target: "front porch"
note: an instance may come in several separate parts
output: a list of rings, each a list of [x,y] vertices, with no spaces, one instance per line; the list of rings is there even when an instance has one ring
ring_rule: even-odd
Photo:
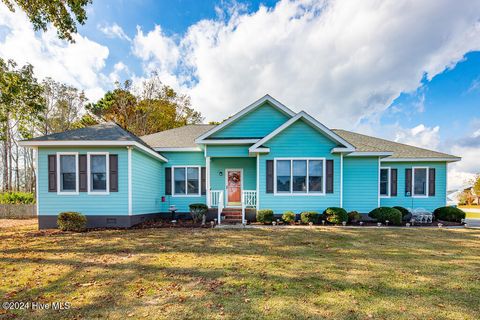
[[[249,212],[249,217],[257,207],[258,198],[257,194],[257,157],[207,157],[206,175],[207,193],[207,203],[208,207],[217,211],[217,220],[220,225],[222,222],[245,223],[246,219],[246,213]]]

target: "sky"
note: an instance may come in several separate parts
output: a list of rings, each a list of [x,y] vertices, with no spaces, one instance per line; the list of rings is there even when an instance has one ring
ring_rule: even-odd
[[[92,102],[114,87],[114,82],[132,79],[137,85],[156,72],[164,83],[191,97],[193,107],[203,113],[205,121],[222,120],[268,93],[295,111],[304,110],[329,127],[346,129],[461,156],[463,161],[449,165],[448,188],[455,189],[465,185],[480,168],[480,1],[423,0],[359,1],[352,0],[296,1],[130,0],[103,1],[95,0],[87,7],[88,19],[85,25],[79,27],[74,45],[58,39],[53,28],[46,32],[35,32],[21,10],[12,13],[0,2],[0,58],[16,60],[19,64],[31,63],[38,78],[50,77],[82,89]]]

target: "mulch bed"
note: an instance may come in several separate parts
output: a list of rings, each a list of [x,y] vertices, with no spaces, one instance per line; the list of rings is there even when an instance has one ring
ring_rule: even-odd
[[[170,220],[162,219],[153,220],[144,222],[134,226],[130,229],[138,229],[161,228],[212,228],[211,223],[209,222],[202,226],[201,223],[194,224],[192,220],[178,220],[174,223]]]

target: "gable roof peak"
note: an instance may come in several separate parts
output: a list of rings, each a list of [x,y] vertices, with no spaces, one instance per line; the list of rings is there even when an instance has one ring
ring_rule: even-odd
[[[269,102],[272,106],[280,111],[290,117],[295,117],[296,113],[280,102],[268,94],[267,94],[262,97],[241,110],[232,116],[213,128],[197,138],[195,141],[197,143],[204,143],[203,140],[207,138],[213,134],[219,131],[243,116],[252,111],[266,102]]]

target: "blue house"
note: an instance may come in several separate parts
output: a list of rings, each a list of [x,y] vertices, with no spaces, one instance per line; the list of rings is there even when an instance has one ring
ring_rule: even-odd
[[[37,209],[40,228],[56,227],[57,214],[64,211],[77,211],[87,216],[89,227],[128,227],[153,217],[170,214],[171,209],[176,210],[176,216],[187,214],[191,203],[206,203],[210,209],[209,215],[222,221],[242,221],[254,219],[255,210],[271,209],[278,215],[289,209],[298,214],[305,210],[321,211],[332,206],[366,213],[379,206],[399,206],[432,210],[446,204],[447,164],[461,159],[454,156],[347,131],[328,128],[305,112],[296,113],[270,96],[266,95],[218,125],[190,125],[141,137],[137,137],[112,122],[26,140],[20,144],[37,149]]]

